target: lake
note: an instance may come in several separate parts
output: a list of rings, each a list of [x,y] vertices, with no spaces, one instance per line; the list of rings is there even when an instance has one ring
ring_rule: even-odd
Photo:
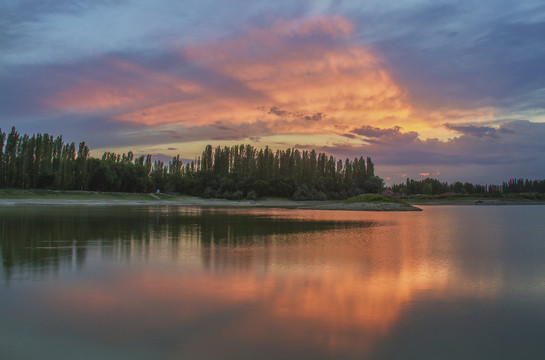
[[[423,212],[356,212],[268,209],[213,209],[158,206],[9,206],[0,208],[0,359],[412,359],[545,359],[545,206],[512,206],[422,206]]]

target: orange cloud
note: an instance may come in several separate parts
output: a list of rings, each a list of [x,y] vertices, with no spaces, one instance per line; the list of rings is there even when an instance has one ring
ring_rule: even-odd
[[[263,129],[269,133],[339,134],[362,125],[394,126],[406,122],[412,110],[405,98],[405,92],[394,81],[380,56],[364,46],[350,44],[350,38],[355,26],[348,20],[338,16],[285,21],[279,20],[266,27],[256,28],[240,35],[182,49],[173,56],[183,71],[170,72],[157,66],[144,66],[111,57],[103,60],[102,66],[88,77],[82,74],[78,81],[45,100],[46,104],[57,109],[80,112],[113,111],[115,120],[151,126],[177,124],[184,126],[205,126],[218,123],[238,125],[245,124],[264,123]],[[271,112],[272,107],[284,111],[284,116]]]
[[[283,110],[292,116],[276,117],[264,112],[260,116],[268,121],[273,132],[334,133],[365,123],[398,123],[406,119],[412,109],[404,100],[404,93],[394,82],[378,56],[362,46],[349,45],[344,41],[336,41],[337,36],[348,37],[353,27],[346,19],[335,17],[275,23],[270,29],[256,29],[239,37],[185,49],[182,54],[197,64],[210,68],[224,76],[237,80],[255,93],[262,94],[265,102],[261,104],[266,110],[275,107]],[[251,122],[256,116],[251,110],[257,105],[251,101],[242,114],[233,114],[233,118]],[[321,121],[307,122],[300,120],[311,114],[326,114]],[[310,35],[319,35],[317,40]],[[298,29],[302,31],[293,31],[289,29]],[[293,41],[294,33],[297,41]]]
[[[76,82],[43,101],[47,105],[53,108],[67,111],[82,112],[90,112],[114,110],[124,110],[138,108],[144,108],[148,105],[195,95],[202,91],[199,84],[186,79],[177,78],[161,72],[150,69],[113,57],[107,57],[102,60],[100,69],[91,71],[91,76],[79,75]]]

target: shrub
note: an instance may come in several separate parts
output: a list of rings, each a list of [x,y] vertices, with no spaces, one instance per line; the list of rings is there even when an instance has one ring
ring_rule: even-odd
[[[211,187],[207,187],[204,191],[202,195],[205,198],[211,198],[215,197],[216,193],[216,190]]]
[[[257,199],[257,195],[256,191],[252,190],[250,191],[249,191],[246,197],[249,200],[255,200]]]
[[[301,184],[297,189],[293,196],[293,199],[298,201],[313,200],[327,200],[327,196],[324,192],[316,190],[315,188],[307,186],[306,184]]]
[[[350,198],[344,201],[349,204],[352,203],[366,202],[375,203],[398,203],[404,205],[410,205],[405,201],[391,196],[387,196],[376,194],[365,194]]]

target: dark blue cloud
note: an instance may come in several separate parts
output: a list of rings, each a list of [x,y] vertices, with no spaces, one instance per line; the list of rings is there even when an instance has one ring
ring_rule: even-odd
[[[386,128],[386,129],[364,125],[363,127],[357,128],[351,131],[355,134],[372,138],[378,138],[388,136],[395,136],[399,134],[401,129],[398,125],[392,128]]]
[[[399,136],[391,136],[392,132],[397,134],[396,129],[363,128],[363,133],[380,138],[380,142],[364,141],[362,145],[338,144],[331,146],[316,146],[321,150],[342,158],[348,157],[371,156],[378,170],[386,168],[396,168],[399,174],[413,168],[413,177],[426,168],[440,169],[446,175],[441,178],[452,182],[457,180],[493,183],[512,177],[545,178],[545,141],[545,123],[538,123],[527,121],[510,121],[496,129],[488,126],[450,125],[463,134],[447,141],[432,139],[422,140],[415,137],[407,141],[399,142]]]
[[[414,131],[403,132],[401,127],[395,126],[392,128],[380,128],[367,125],[361,126],[363,127],[353,129],[350,133],[365,137],[365,142],[376,145],[382,145],[400,147],[405,144],[414,142],[418,137],[418,133]]]
[[[532,12],[514,2],[506,1],[511,11],[507,12],[502,4],[460,1],[447,4],[428,3],[424,6],[416,6],[401,13],[392,10],[388,19],[389,24],[377,38],[374,45],[384,53],[397,78],[406,85],[413,99],[433,105],[495,106],[508,108],[514,106],[521,106],[520,99],[527,98],[545,86],[545,8],[536,1]],[[545,108],[543,103],[533,101],[524,103],[524,109]],[[362,14],[359,20],[365,27],[369,16]]]
[[[496,138],[499,135],[495,134],[499,131],[492,127],[485,126],[465,125],[459,125],[446,123],[445,126],[447,128],[461,133],[465,135],[481,138],[485,136]]]

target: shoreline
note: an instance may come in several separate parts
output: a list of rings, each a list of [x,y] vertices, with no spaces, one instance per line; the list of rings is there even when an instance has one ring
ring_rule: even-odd
[[[154,198],[140,200],[136,199],[127,200],[121,199],[68,199],[64,198],[60,199],[48,198],[0,198],[0,207],[19,206],[136,206],[179,206],[213,208],[273,208],[294,209],[317,210],[364,211],[421,211],[420,208],[413,206],[407,206],[396,203],[379,203],[365,202],[348,204],[337,201],[299,201],[284,199],[265,199],[253,201],[249,200],[206,199],[194,197],[179,197],[181,198],[166,199]]]
[[[217,208],[273,208],[319,210],[366,211],[422,211],[418,206],[493,206],[516,205],[545,205],[545,201],[516,198],[510,199],[478,197],[430,199],[406,199],[409,206],[395,202],[359,202],[347,203],[335,200],[315,201],[299,201],[281,198],[264,198],[256,200],[232,200],[194,197],[182,195],[158,193],[112,193],[81,191],[29,190],[9,189],[0,189],[0,207],[29,205],[38,206],[175,206]]]
[[[463,199],[453,199],[443,200],[439,199],[435,200],[428,200],[414,201],[408,200],[409,203],[414,206],[424,205],[429,206],[443,206],[447,205],[452,206],[498,206],[521,205],[545,205],[545,201],[539,200],[513,199],[515,200],[489,199],[467,198],[466,199],[462,198]]]

